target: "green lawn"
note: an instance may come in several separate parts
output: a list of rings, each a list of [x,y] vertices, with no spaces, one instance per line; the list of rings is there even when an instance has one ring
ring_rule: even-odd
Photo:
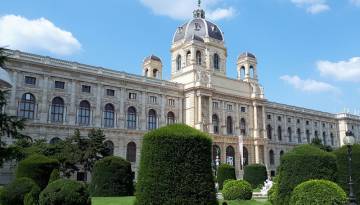
[[[92,198],[92,205],[133,205],[135,198],[136,197],[94,197],[96,198]],[[252,200],[250,201],[228,201],[228,205],[272,205],[268,202],[264,201],[258,201]],[[219,205],[222,205],[220,204],[224,201],[220,201]]]

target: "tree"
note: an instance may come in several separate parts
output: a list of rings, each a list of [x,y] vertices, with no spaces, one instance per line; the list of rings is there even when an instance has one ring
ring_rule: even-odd
[[[324,145],[321,139],[319,138],[313,138],[311,142],[311,145],[315,146],[323,150],[328,152],[332,152],[333,151],[332,147],[328,145]]]
[[[5,49],[1,47],[0,48],[0,67],[4,67],[5,61],[6,61],[6,57],[4,53]]]

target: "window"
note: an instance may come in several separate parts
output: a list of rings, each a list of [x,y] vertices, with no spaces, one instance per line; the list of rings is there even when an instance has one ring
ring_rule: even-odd
[[[272,150],[270,150],[269,153],[270,165],[274,165],[275,164],[274,151]]]
[[[240,123],[240,131],[241,135],[246,135],[246,122],[244,118],[241,118]]]
[[[213,145],[212,150],[212,162],[215,170],[218,167],[216,166],[221,164],[220,163],[221,150],[219,146],[217,145]],[[215,163],[219,163],[220,164],[217,164]]]
[[[292,131],[291,127],[288,127],[288,134],[289,142],[292,142]]]
[[[248,165],[249,161],[249,155],[248,150],[244,145],[243,150],[243,162],[244,166]]]
[[[89,125],[90,123],[90,104],[89,102],[84,100],[85,101],[81,101],[80,103],[78,116],[79,124],[82,125]]]
[[[291,118],[289,118],[287,119],[288,123],[291,123]]]
[[[137,96],[137,94],[135,93],[130,92],[129,95],[129,99],[135,100]]]
[[[133,142],[129,142],[127,145],[127,150],[126,157],[127,161],[132,162],[136,162],[136,144]]]
[[[157,118],[155,110],[151,109],[150,111],[149,109],[148,118],[148,129],[151,130],[156,129],[157,127]]]
[[[202,55],[200,51],[197,51],[196,54],[196,61],[197,65],[201,65],[202,63]]]
[[[82,85],[82,92],[90,93],[91,91],[91,86],[86,85]]]
[[[104,127],[110,128],[114,127],[114,118],[115,120],[114,114],[114,110],[115,110],[113,105],[109,103],[105,105],[104,114]]]
[[[323,128],[325,128],[325,123],[322,123]]]
[[[334,137],[333,133],[330,133],[330,135],[331,145],[334,146],[335,142],[334,141]]]
[[[136,122],[137,116],[136,109],[133,107],[129,107],[127,113],[127,128],[130,129],[136,129],[136,124],[137,120]]]
[[[234,107],[230,104],[227,104],[227,110],[232,110],[233,108]]]
[[[218,109],[219,107],[219,102],[214,102],[212,103],[213,109]]]
[[[219,55],[215,53],[213,59],[214,57],[213,61],[214,65],[214,69],[219,70]]]
[[[51,110],[51,122],[58,123],[59,123],[63,122],[64,116],[64,103],[63,99],[59,97],[55,97],[52,101]]]
[[[322,141],[324,146],[325,144],[326,146],[327,142],[326,132],[323,132],[323,137],[322,135],[323,139]]]
[[[318,131],[315,131],[314,134],[315,138],[319,138],[319,136]]]
[[[306,121],[306,125],[309,125],[309,121]]]
[[[232,146],[228,146],[226,149],[226,163],[232,166],[235,166],[235,151],[233,147]]]
[[[106,89],[106,92],[107,96],[115,96],[115,90],[111,89]]]
[[[268,120],[271,120],[271,115],[268,114],[267,117]]]
[[[246,112],[246,107],[241,107],[241,112]]]
[[[219,133],[219,119],[217,115],[215,113],[212,117],[213,131],[216,135],[217,134]]]
[[[233,126],[232,117],[228,116],[226,121],[227,133],[228,135],[232,135],[233,133]]]
[[[306,135],[307,143],[310,143],[310,131],[308,130],[306,130]]]
[[[300,124],[300,119],[297,119],[297,123]]]
[[[333,125],[331,123],[330,128],[333,129]]]
[[[317,126],[319,124],[316,122],[314,122],[314,126]]]
[[[267,135],[268,139],[270,139],[271,141],[272,137],[272,128],[270,124],[268,124],[267,127]]]
[[[159,70],[155,69],[153,71],[153,76],[155,79],[158,75],[158,71]]]
[[[178,55],[176,59],[176,67],[178,71],[181,70],[182,64],[181,59],[181,55]]]
[[[278,121],[281,121],[281,116],[278,116]]]
[[[35,97],[30,93],[27,93],[23,94],[20,102],[19,117],[21,117],[25,119],[34,119],[35,107]]]
[[[302,142],[301,137],[301,131],[299,127],[297,130],[297,135],[298,143],[301,143]]]
[[[175,123],[175,116],[173,112],[168,112],[167,117],[167,125],[170,125]]]
[[[175,106],[175,100],[173,99],[168,99],[168,105],[171,106]]]
[[[155,96],[151,96],[149,97],[150,103],[155,104],[157,103],[157,97]]]
[[[30,85],[35,85],[36,83],[36,78],[35,77],[25,76],[25,84]]]
[[[56,144],[62,141],[60,138],[56,137],[55,137],[51,139],[49,143],[49,144],[53,144],[51,145]]]
[[[277,131],[278,133],[278,140],[281,141],[282,139],[282,130],[281,126],[279,126]]]
[[[54,87],[57,89],[64,89],[65,85],[65,82],[59,81],[55,81],[55,83]]]

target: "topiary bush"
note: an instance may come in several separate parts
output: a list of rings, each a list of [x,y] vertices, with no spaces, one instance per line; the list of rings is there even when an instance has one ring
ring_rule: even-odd
[[[141,158],[136,190],[136,205],[158,204],[165,205],[177,205],[198,204],[217,205],[216,193],[215,189],[211,164],[212,141],[206,134],[190,127],[186,125],[176,124],[160,128],[144,135],[141,153]]]
[[[260,164],[253,164],[245,166],[244,170],[244,174],[243,179],[247,181],[251,184],[253,189],[254,189],[260,186],[258,185],[263,185],[264,182],[267,178],[267,171],[265,166]]]
[[[297,185],[291,195],[290,205],[310,205],[308,204],[315,205],[347,205],[347,196],[344,190],[339,186],[335,183],[327,180],[310,180]]]
[[[37,186],[36,186],[32,188],[30,192],[25,195],[24,200],[24,205],[38,205],[39,196],[41,192],[40,188]]]
[[[98,161],[97,161],[95,165],[93,170],[91,184],[90,182],[89,189],[90,194],[92,197],[96,196],[100,197],[117,196],[132,196],[134,192],[133,180],[133,176],[131,168],[131,163],[119,157],[110,156]]]
[[[26,194],[30,192],[33,188],[38,188],[37,185],[32,179],[23,177],[24,178],[18,178],[16,179],[6,186],[4,188],[0,195],[0,204],[3,205],[23,205],[24,203],[24,198]]]
[[[250,200],[252,197],[252,188],[250,183],[244,180],[233,180],[226,183],[223,188],[222,193],[225,200]]]
[[[19,162],[16,172],[16,178],[27,177],[33,179],[41,189],[45,188],[47,185],[51,174],[53,170],[58,168],[59,167],[59,163],[57,160],[49,158],[43,155],[35,154],[34,154]]]
[[[219,187],[220,191],[223,187],[224,181],[229,179],[234,180],[236,180],[235,168],[233,166],[226,164],[221,164],[218,168],[217,177],[217,181],[219,185]]]
[[[59,179],[60,179],[60,174],[59,169],[53,169],[53,171],[52,171],[50,176],[49,179],[48,184]]]
[[[82,182],[66,179],[59,179],[49,184],[41,193],[39,199],[39,205],[55,205],[59,204],[74,205],[86,205],[90,204],[89,196],[86,185]]]
[[[348,156],[347,146],[344,146],[334,151],[335,154],[337,159],[337,183],[347,192],[345,193],[349,193],[349,189],[348,182],[349,179],[348,174]],[[360,146],[359,144],[355,144],[352,148],[352,176],[354,183],[354,191],[358,202],[360,202],[360,172],[357,170],[360,170]]]
[[[313,179],[326,179],[332,181],[336,181],[336,159],[334,154],[326,152],[314,146],[310,145],[303,145],[296,147],[291,151],[285,154],[281,158],[281,163],[279,167],[277,183],[277,190],[274,203],[278,205],[288,205],[290,198],[291,193],[296,186],[301,183],[308,180]]]

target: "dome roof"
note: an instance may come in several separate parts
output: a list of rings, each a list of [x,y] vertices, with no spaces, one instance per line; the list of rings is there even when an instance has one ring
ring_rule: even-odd
[[[249,52],[245,52],[241,54],[240,54],[238,58],[238,59],[245,58],[247,57],[256,59],[256,56],[253,54]]]
[[[200,15],[185,24],[179,27],[178,28],[175,33],[173,39],[173,43],[174,43],[181,40],[189,41],[193,40],[204,41],[203,39],[207,37],[212,38],[216,40],[223,41],[224,39],[223,34],[217,25],[214,24],[204,18],[203,19]]]
[[[12,86],[12,82],[8,73],[6,70],[0,67],[0,89],[7,88],[13,87]]]
[[[147,57],[143,60],[145,61],[150,60],[158,61],[161,62],[161,59],[158,57],[154,55],[151,55]]]

